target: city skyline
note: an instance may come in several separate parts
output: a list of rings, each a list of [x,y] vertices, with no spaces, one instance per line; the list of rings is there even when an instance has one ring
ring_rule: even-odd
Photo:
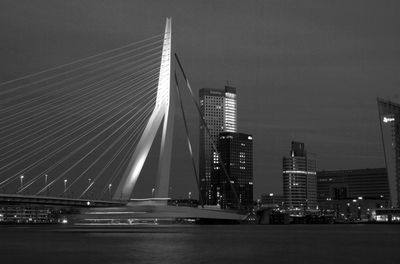
[[[399,20],[395,11],[398,4],[384,6],[364,1],[348,3],[345,10],[339,4],[327,2],[313,2],[313,10],[290,1],[280,2],[265,2],[254,1],[254,5],[238,2],[222,1],[217,3],[173,1],[167,5],[161,1],[149,3],[139,2],[139,9],[128,3],[116,1],[90,5],[52,1],[39,1],[34,4],[28,1],[3,1],[1,5],[1,26],[3,34],[0,53],[3,63],[1,70],[0,81],[5,81],[119,46],[161,32],[165,16],[173,15],[173,41],[175,50],[181,57],[193,86],[197,90],[203,87],[222,87],[227,80],[234,86],[239,87],[238,118],[239,130],[254,135],[258,142],[254,147],[254,170],[255,198],[264,192],[281,192],[281,156],[287,152],[287,143],[293,140],[305,142],[317,155],[317,169],[341,169],[385,166],[376,107],[376,96],[389,97],[398,102],[398,85],[400,81],[395,71],[399,66],[399,37],[395,26]],[[177,186],[176,194],[180,195],[197,189],[190,176],[182,181],[172,178],[172,185]],[[194,110],[188,116],[196,148],[198,116]],[[175,159],[180,160],[189,160],[186,150],[179,150]],[[175,167],[173,171],[180,169],[187,174],[191,172],[191,166]],[[338,150],[343,155],[336,157]]]

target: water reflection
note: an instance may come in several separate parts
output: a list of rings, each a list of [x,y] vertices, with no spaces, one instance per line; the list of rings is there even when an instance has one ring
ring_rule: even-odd
[[[117,228],[94,228],[84,229],[78,228],[40,227],[28,228],[23,226],[15,227],[0,227],[0,251],[2,263],[157,263],[249,263],[253,262],[266,263],[368,263],[380,262],[385,255],[385,263],[394,263],[400,258],[400,254],[397,249],[400,242],[400,225],[320,225],[266,226],[184,226]]]

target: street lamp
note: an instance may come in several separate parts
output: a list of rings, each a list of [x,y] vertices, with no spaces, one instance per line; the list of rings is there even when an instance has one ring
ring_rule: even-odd
[[[65,179],[64,182],[64,194],[66,192],[67,184],[67,179]]]
[[[25,175],[21,175],[20,178],[20,187],[22,188],[24,176]]]
[[[112,185],[111,183],[108,185],[109,197],[111,201],[111,189]]]
[[[48,188],[47,184],[48,180],[48,175],[46,174],[44,174],[44,182],[46,190],[46,196],[48,196]]]

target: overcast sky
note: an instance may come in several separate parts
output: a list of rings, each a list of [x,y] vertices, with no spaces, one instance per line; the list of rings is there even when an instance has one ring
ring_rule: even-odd
[[[384,163],[379,131],[376,97],[390,98],[398,103],[400,90],[400,19],[399,1],[320,1],[257,1],[253,0],[239,1],[187,1],[147,1],[99,0],[83,1],[1,0],[0,5],[0,82],[65,63],[155,35],[163,32],[166,16],[172,16],[173,47],[180,57],[193,87],[196,91],[203,87],[223,88],[227,81],[238,89],[238,110],[239,131],[254,135],[254,169],[255,199],[260,193],[273,192],[282,193],[282,156],[288,155],[291,140],[304,142],[308,151],[316,154],[318,170],[383,167]],[[173,195],[178,196],[195,189],[188,153],[177,137],[172,179]],[[188,105],[190,123],[194,144],[198,141],[198,114]],[[177,123],[177,135],[183,135],[183,126]]]

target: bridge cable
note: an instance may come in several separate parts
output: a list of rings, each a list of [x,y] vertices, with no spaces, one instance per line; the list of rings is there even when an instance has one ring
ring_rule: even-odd
[[[126,57],[118,61],[106,64],[106,65],[101,67],[97,67],[93,70],[76,75],[74,75],[71,77],[62,80],[57,82],[56,81],[56,85],[60,85],[63,84],[68,80],[72,80],[77,79],[86,75],[90,73],[94,73],[100,69],[106,69],[119,63],[127,61],[133,58],[136,58],[143,55],[144,54],[149,51],[147,51],[142,54],[134,54],[136,55]],[[17,99],[21,99],[29,95],[37,93],[37,92],[43,90],[47,90],[44,88],[51,88],[55,85],[54,83],[52,84],[48,84],[40,87],[40,89],[33,90],[29,92],[22,95],[16,95]],[[2,108],[2,112],[6,112],[8,111],[15,110],[12,108],[16,108],[20,106],[23,107],[25,102],[23,102],[19,104],[14,104],[8,108],[7,107],[3,109]],[[152,54],[151,54],[137,60],[134,62],[142,61],[150,57],[155,55],[159,56],[162,52],[157,52]],[[9,97],[4,97],[7,101],[11,101],[11,99],[16,99],[11,97],[7,96]],[[74,69],[67,73],[69,73],[77,70],[79,69]],[[155,48],[151,50],[157,50],[160,48],[158,47]],[[64,86],[64,89],[68,88],[68,86]],[[49,96],[46,94],[41,97]],[[121,56],[125,54],[120,54],[117,56]],[[115,68],[110,69],[115,71]],[[86,78],[85,81],[87,80]],[[13,102],[8,102],[11,103]]]
[[[130,147],[125,153],[118,164],[116,166],[117,169],[114,172],[112,176],[107,182],[103,189],[102,194],[99,196],[101,197],[100,199],[104,196],[107,191],[109,184],[113,184],[117,176],[119,176],[123,168],[125,170],[130,160],[131,156],[133,152],[136,147],[133,143],[138,141],[139,138],[132,142],[128,142],[125,147],[127,146],[131,146]],[[100,172],[98,173],[100,174],[104,172],[104,171]],[[84,195],[82,194],[80,197],[81,197]]]
[[[128,106],[127,106],[118,113],[110,118],[93,127],[89,130],[87,131],[79,137],[71,141],[48,154],[46,156],[39,160],[35,163],[30,165],[29,167],[31,168],[36,165],[44,159],[54,156],[55,153],[61,153],[61,151],[65,150],[81,139],[84,139],[85,136],[90,134],[91,132],[96,130],[96,129],[101,127],[102,125],[111,120],[124,110],[130,107]],[[72,154],[76,153],[77,150],[75,150],[62,160],[54,164],[49,168],[47,170],[43,171],[43,173],[47,173],[48,172],[52,169],[54,168],[62,162],[68,159]],[[150,95],[155,94],[154,90]],[[27,169],[26,167],[24,171],[27,171],[28,167]],[[140,113],[139,110],[138,113]],[[18,174],[15,175],[18,176]]]
[[[17,160],[15,160],[12,162],[7,164],[6,166],[0,167],[0,171],[6,167],[8,167],[13,164],[17,162]],[[44,138],[39,141],[36,141],[36,144],[44,140],[50,136],[54,135],[57,133],[53,133]],[[65,138],[66,137],[71,134],[72,134],[70,129],[69,131],[65,131],[64,136],[65,134]],[[44,147],[52,144],[54,142],[52,141],[48,141],[45,145],[40,148],[44,148]],[[33,153],[29,152],[31,153],[24,154],[26,155],[20,157],[19,159],[23,159],[23,158],[28,156]],[[72,124],[76,123],[81,119],[76,119]],[[60,140],[59,138],[55,138],[54,141],[55,142],[56,142]],[[62,128],[63,131],[66,128]],[[67,126],[71,126],[71,124],[70,124]],[[85,124],[87,126],[88,124],[89,123]],[[103,107],[102,107],[103,109],[105,108]],[[80,129],[80,127],[77,128]],[[74,132],[74,130],[71,131]],[[90,112],[89,113],[90,115]],[[37,149],[36,150],[37,152]]]
[[[114,160],[120,153],[123,148],[125,148],[126,144],[123,144],[119,151],[114,154],[114,155],[103,168],[96,176],[89,186],[83,191],[79,197],[80,198],[86,194],[86,193],[96,182],[99,179]],[[152,108],[150,110],[146,112],[145,118],[143,118],[140,124],[141,125],[139,129],[135,129],[135,136],[137,135],[141,136],[144,130],[148,120],[152,112]],[[125,134],[129,132],[129,129],[133,126],[131,126],[123,133]],[[128,138],[128,142],[133,138],[135,138],[132,136]],[[136,137],[134,141],[138,141],[140,137]]]
[[[7,84],[12,83],[29,78],[37,76],[41,74],[66,67],[85,61],[101,56],[129,47],[130,47],[139,43],[142,43],[150,40],[155,38],[163,36],[165,34],[159,34],[140,41],[135,42],[116,48],[109,50],[93,55],[80,59],[64,64],[51,68],[31,74],[29,74],[19,78],[7,81],[0,83],[0,87]],[[0,93],[1,96],[3,94],[1,93]]]
[[[113,129],[113,132],[104,139],[103,139],[99,145],[98,145],[88,153],[86,154],[71,166],[61,174],[44,188],[35,194],[38,195],[42,192],[48,187],[51,187],[56,181],[60,179],[65,175],[80,162],[90,154],[96,149],[98,148],[98,146],[102,144],[113,135],[135,116],[134,114],[133,116],[123,123],[123,124],[119,126],[117,130]],[[121,117],[116,120],[113,124],[116,123],[122,119],[122,117],[132,113],[131,112],[136,109],[132,109],[132,110],[128,112]],[[106,130],[92,138],[86,143],[83,145],[86,145],[95,139],[100,135],[104,133]],[[109,130],[110,126],[106,129]],[[82,147],[78,148],[81,149],[81,148]]]
[[[158,63],[152,61],[159,60],[161,52],[152,52],[160,47],[160,40],[148,44],[145,40],[135,43],[146,43],[139,48],[129,45],[95,55],[13,80],[0,83],[0,95],[4,95],[0,101],[5,103],[0,113],[7,116],[1,116],[0,124],[2,124],[0,152],[3,158],[0,162],[15,158],[4,166],[0,163],[0,172],[10,171],[14,174],[0,183],[0,188],[7,186],[19,178],[20,173],[36,175],[23,185],[22,178],[19,194],[43,178],[43,174],[62,169],[62,166],[69,166],[63,173],[50,175],[50,182],[35,194],[40,194],[65,176],[80,169],[78,165],[92,161],[88,167],[72,180],[70,185],[63,190],[65,194],[86,175],[98,167],[97,165],[108,155],[113,156],[101,169],[82,196],[99,181],[111,167],[117,165],[115,161],[125,150],[132,151],[135,147],[128,144],[137,142],[144,129],[145,122],[155,106],[156,101],[158,76],[152,72],[160,70]],[[9,84],[34,78],[37,78],[21,85],[4,89]],[[21,95],[16,92],[28,87],[32,88]],[[127,152],[118,164],[126,164]],[[49,162],[54,163],[45,170],[41,170]],[[111,180],[112,183],[119,173],[114,173]],[[78,65],[72,69],[65,68],[73,65]],[[56,73],[51,76],[43,76],[52,72]],[[122,49],[134,47],[128,51]],[[11,146],[18,147],[12,151]],[[118,166],[117,172],[123,168]],[[49,115],[52,110],[56,113]],[[133,84],[137,88],[131,89]],[[117,54],[111,53],[121,51]],[[62,154],[68,151],[67,155]]]
[[[113,102],[121,100],[121,98],[117,98],[117,100],[112,100],[116,95],[125,92],[121,91],[122,92],[114,93],[107,97],[109,93],[99,96],[95,96],[91,99],[95,102],[90,105],[89,104],[77,106],[75,110],[73,109],[65,109],[66,113],[61,113],[63,114],[54,116],[58,118],[52,123],[45,123],[46,126],[41,126],[35,127],[35,124],[31,124],[25,127],[26,131],[22,131],[19,133],[10,133],[14,136],[8,139],[4,138],[4,145],[0,149],[2,152],[2,156],[6,156],[9,154],[3,150],[7,149],[6,148],[17,144],[20,148],[33,142],[39,143],[38,139],[43,138],[44,141],[43,135],[47,138],[58,133],[59,132],[63,131],[64,128],[71,127],[76,123],[82,121],[96,112],[98,112],[102,109],[106,109],[104,103],[107,103],[107,105],[113,105],[108,102]],[[146,85],[153,83],[156,80],[151,80],[147,81],[151,76],[137,82]],[[72,123],[68,120],[75,116],[79,116],[79,118],[75,118]],[[128,86],[134,82],[127,82]],[[46,120],[47,122],[55,118],[51,118]],[[36,135],[40,135],[38,137],[34,138],[32,137]],[[119,84],[116,88],[122,87]],[[19,141],[23,142],[22,144],[18,144]],[[35,131],[31,131],[34,127]],[[71,134],[66,131],[64,133]],[[61,127],[56,125],[61,124]],[[72,111],[66,112],[69,110],[74,110]],[[20,140],[16,140],[17,137]],[[12,149],[8,150],[12,152]],[[64,115],[67,113],[69,115]],[[112,89],[111,91],[116,89]],[[20,137],[24,135],[24,137]]]
[[[66,157],[65,157],[61,160],[54,164],[49,168],[44,171],[43,171],[37,176],[33,179],[32,180],[32,184],[35,182],[33,181],[40,177],[45,173],[50,173],[48,172],[54,169],[63,162],[65,161],[83,147],[78,148],[80,149],[76,149]],[[29,187],[28,183],[27,185],[20,189],[19,192],[22,191],[28,187]]]
[[[17,141],[14,140],[18,131],[9,134],[15,136],[10,138],[4,137],[3,138],[5,144],[9,141],[13,141],[13,143],[4,146],[0,148],[1,150],[9,146],[17,143],[23,140],[32,135],[32,134],[29,128],[33,127],[39,123],[39,124],[43,123],[48,125],[43,128],[37,131],[33,134],[41,133],[40,132],[44,131],[47,133],[52,130],[48,128],[52,128],[55,124],[60,123],[64,120],[70,118],[72,114],[75,115],[81,113],[86,113],[86,117],[89,112],[85,111],[92,106],[87,104],[83,105],[81,103],[81,107],[77,107],[73,105],[68,108],[63,108],[64,112],[54,115],[53,115],[48,118],[44,118],[42,121],[23,127],[25,133],[21,134],[28,134],[28,136],[21,138],[19,133],[19,140]],[[104,95],[100,94],[90,98],[90,99],[95,101],[94,105],[99,104],[101,105],[102,102],[105,101],[107,102],[110,98],[107,94],[115,95],[113,91],[121,87],[123,83],[111,89],[108,89]],[[66,112],[71,109],[75,110],[67,116],[62,117],[65,111]],[[131,79],[125,84],[131,85],[142,82],[142,80],[133,83]],[[58,121],[50,125],[47,121],[53,120],[51,119],[55,119]],[[150,77],[156,76],[157,72],[144,79],[145,81]],[[103,100],[94,100],[96,97],[102,98],[103,96]],[[28,143],[25,141],[24,145]],[[138,80],[136,78],[132,80]],[[148,72],[153,72],[153,70]],[[5,153],[2,154],[5,155]]]
[[[89,85],[85,84],[83,88],[72,91],[57,98],[38,105],[33,107],[28,108],[25,106],[23,110],[19,112],[14,111],[14,115],[10,115],[6,118],[3,118],[3,122],[14,117],[18,117],[20,113],[21,114],[32,114],[32,110],[42,109],[44,110],[34,113],[33,117],[39,117],[49,112],[49,106],[51,110],[59,108],[62,108],[63,105],[70,104],[74,101],[81,101],[88,96],[90,97],[91,93],[104,87],[105,84],[116,83],[121,82],[137,75],[139,75],[135,78],[139,78],[149,73],[139,74],[144,70],[148,70],[152,68],[159,69],[159,67],[155,67],[158,63],[154,61],[160,58],[150,59],[151,64],[145,63],[132,68],[133,69],[141,68],[130,73],[130,70],[122,70],[122,68],[117,68],[117,70],[120,70],[118,75],[105,76],[101,77],[104,79],[96,80]],[[18,119],[14,124],[24,124],[25,120],[29,120],[30,116],[28,116],[22,119]],[[77,94],[79,97],[73,100],[65,100]],[[50,104],[54,102],[59,104],[53,105]],[[13,127],[11,123],[10,125],[4,127]],[[82,94],[81,91],[86,91],[84,90],[89,90]],[[61,100],[61,104],[57,102]],[[120,77],[120,80],[115,78]],[[130,64],[126,65],[130,67]]]
[[[75,178],[73,182],[68,186],[63,193],[64,193],[70,189],[73,185],[75,183],[88,171],[89,171],[91,167],[95,165],[100,159],[104,157],[106,153],[110,150],[129,132],[131,132],[130,130],[135,124],[136,126],[136,122],[133,122],[128,128],[124,129],[124,132],[115,140],[109,145],[108,146],[106,150],[102,151],[102,154],[97,157],[95,161],[94,161],[88,166],[86,168],[79,176]],[[146,111],[146,115],[143,116],[136,120],[140,120],[138,125],[134,130],[130,136],[127,138],[130,139],[139,134],[144,130],[144,123],[148,118],[150,112],[151,114],[152,110],[150,107],[150,109]],[[110,163],[111,165],[111,163],[120,152],[120,151],[124,146],[123,144],[108,162],[104,168],[107,168]],[[100,174],[97,174],[93,181],[93,185],[94,184]]]
[[[62,164],[62,162],[66,161],[70,157],[78,151],[76,149],[75,151],[63,159],[58,162],[54,164],[53,165],[53,166],[42,172],[32,179],[30,184],[26,184],[23,188],[19,189],[18,193],[22,192],[24,190],[30,186],[30,185],[34,183],[34,181],[40,178],[43,174],[44,173],[48,173],[52,170],[56,168],[58,165]],[[47,190],[49,186],[46,185],[45,187]],[[80,150],[81,148],[77,149]]]
[[[184,110],[183,104],[178,81],[176,70],[175,71],[174,75],[175,79],[177,95],[179,101],[184,123],[187,141],[188,147],[190,154],[192,162],[193,169],[194,171],[195,181],[198,189],[200,201],[202,208],[204,208],[204,205],[201,191],[199,181],[196,165],[196,162],[195,162],[191,144],[188,126],[185,113]]]
[[[106,123],[109,119],[110,120],[118,114],[129,107],[131,106],[127,106],[122,109],[116,114],[105,120],[101,123],[84,132],[79,138],[75,138],[72,142],[69,142],[69,144],[63,146],[61,149],[59,148],[49,153],[44,157],[28,167],[32,167],[45,158],[47,158],[51,156],[55,153],[60,152],[67,147],[78,141],[78,140],[82,138],[101,126],[101,125]],[[15,175],[15,177],[18,177],[19,174],[27,170],[29,168],[25,168]],[[145,93],[142,97],[137,98],[138,99],[133,102],[135,102],[142,99],[143,96],[143,98],[149,93]],[[150,91],[154,94],[157,93],[154,91]],[[115,107],[114,108],[114,109],[119,107],[121,104]],[[27,156],[33,153],[28,153],[28,154],[24,156]],[[4,181],[0,183],[0,185],[1,185],[6,181]]]
[[[197,102],[194,95],[187,77],[181,64],[178,57],[177,53],[175,53],[175,57],[181,71],[186,82],[186,85],[189,91],[193,101],[197,109],[200,116],[200,121],[201,119],[202,124],[205,128],[206,132],[210,138],[212,138],[205,119],[202,114],[200,108],[200,107]],[[212,146],[220,161],[225,176],[228,181],[232,191],[233,192],[236,199],[237,200],[239,209],[241,208],[241,203],[236,191],[232,183],[224,163],[218,150],[213,140],[211,140]]]

